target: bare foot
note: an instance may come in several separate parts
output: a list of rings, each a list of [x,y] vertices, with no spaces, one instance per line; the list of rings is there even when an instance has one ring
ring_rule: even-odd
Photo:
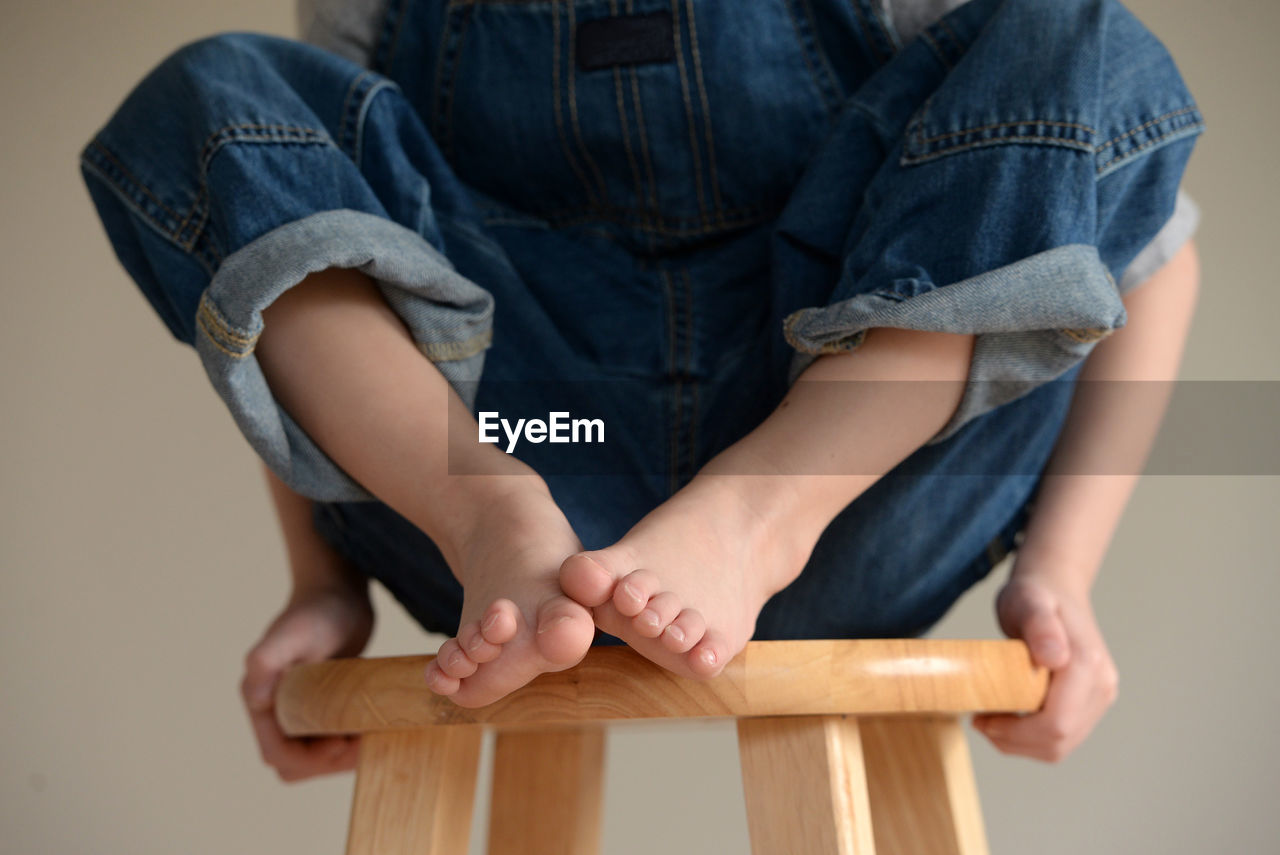
[[[620,541],[606,549],[575,554],[565,560],[560,571],[560,586],[574,601],[591,608],[596,625],[625,642],[652,661],[682,676],[701,678],[716,676],[752,637],[759,612],[768,599],[798,575],[809,553],[778,537],[779,525],[765,525],[738,493],[732,477],[711,479],[702,475],[636,524]]]
[[[582,546],[543,482],[534,475],[503,479],[497,487],[478,477],[467,501],[474,509],[459,539],[446,555],[465,592],[459,635],[443,644],[426,673],[427,687],[465,707],[479,707],[496,701],[544,672],[564,670],[580,662],[591,644],[595,631],[589,611],[563,594],[558,581],[558,568],[565,558]]]

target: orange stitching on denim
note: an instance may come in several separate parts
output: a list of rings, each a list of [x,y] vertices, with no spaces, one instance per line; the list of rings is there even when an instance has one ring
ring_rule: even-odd
[[[888,44],[890,48],[890,56],[896,53],[900,45],[897,44],[896,34],[888,24],[885,18],[882,4],[873,4],[871,10],[874,21],[884,39]]]
[[[198,160],[200,172],[200,181],[196,199],[187,215],[179,226],[173,237],[188,251],[192,249],[208,218],[207,201],[208,194],[207,181],[208,164],[216,153],[231,142],[260,141],[271,141],[277,138],[269,134],[233,135],[224,140],[219,139],[230,132],[251,131],[275,131],[298,134],[301,138],[293,141],[303,144],[332,144],[332,140],[324,133],[315,129],[291,125],[247,123],[225,126],[210,134],[203,143]],[[179,240],[198,209],[202,214],[199,225],[189,242]]]
[[[433,362],[439,362],[458,361],[469,358],[481,352],[492,344],[492,330],[486,330],[461,341],[417,342],[417,347],[424,356]]]
[[[850,4],[858,20],[864,34],[866,43],[871,49],[872,53],[877,65],[883,64],[885,60],[874,40],[869,22],[867,20],[860,6],[859,0],[853,0]]]
[[[1170,112],[1149,121],[1098,146],[1097,151],[1099,153],[1122,140],[1134,135],[1151,126],[1183,114],[1195,111],[1197,106],[1189,106],[1176,111]]]
[[[386,66],[388,73],[398,50],[400,39],[402,33],[404,20],[407,15],[407,0],[402,0],[400,6],[399,13],[396,17],[396,24],[385,60]]]
[[[235,327],[228,322],[207,297],[202,297],[199,304],[198,313],[207,317],[210,322],[218,332],[220,337],[225,339],[238,346],[251,349],[260,337],[261,333],[256,334],[246,337],[239,334],[235,331]]]
[[[703,189],[703,178],[700,153],[697,145],[696,130],[691,100],[688,87],[687,71],[684,63],[678,0],[671,0],[672,13],[675,25],[674,29],[675,47],[681,82],[681,92],[689,128],[691,151],[695,172],[695,185],[698,198],[701,224],[705,226],[707,222],[705,197]]]
[[[934,37],[926,30],[920,32],[919,38],[928,44],[933,51],[936,57],[942,62],[946,69],[950,70],[954,67],[946,53]]]
[[[667,307],[667,325],[669,342],[668,369],[674,380],[674,411],[671,425],[670,438],[669,471],[669,489],[673,494],[678,488],[679,448],[679,427],[682,416],[682,382],[680,373],[676,371],[677,351],[677,342],[675,312],[674,287],[667,269],[663,268],[660,272],[663,278]]]
[[[455,0],[448,0],[446,7],[442,15],[441,35],[437,46],[437,62],[432,89],[433,93],[431,114],[428,118],[432,134],[436,133],[439,128],[439,121],[441,90],[446,43],[450,28],[451,15],[455,6]]]
[[[955,42],[958,48],[962,49],[966,46],[964,42],[946,20],[943,18],[938,20],[937,24],[940,28],[945,30],[950,38]]]
[[[903,154],[902,163],[916,163],[925,162],[967,150],[998,145],[1012,145],[1034,143],[1041,143],[1063,147],[1086,153],[1092,153],[1092,146],[1068,138],[1031,136],[1017,136],[980,140],[956,145],[943,149],[916,155]]]
[[[689,467],[687,471],[691,473],[696,471],[698,382],[694,380],[693,359],[693,343],[695,330],[693,289],[687,266],[681,270],[685,281],[685,309],[686,329],[685,352],[685,374],[689,379],[690,399]]]
[[[561,104],[561,94],[559,64],[561,46],[559,16],[556,0],[552,0],[553,44],[553,92],[555,121],[564,156],[583,186],[590,204],[596,204],[595,194],[586,176],[580,169],[569,148],[567,136],[564,128]]]
[[[207,326],[207,322],[203,316],[197,315],[197,324],[201,330],[205,332],[207,340],[220,351],[229,357],[235,360],[242,360],[250,355],[251,351],[240,353],[232,351],[221,344]]]
[[[923,122],[917,126],[916,143],[925,144],[977,132],[1029,125],[1042,125],[1046,126],[1072,128],[1085,131],[1092,135],[1096,135],[1096,130],[1088,126],[1075,123],[1033,119],[1009,122],[973,127],[954,132],[950,132],[930,137],[923,137]],[[1053,138],[1065,141],[1072,141],[1068,138]]]
[[[449,81],[449,89],[447,105],[448,115],[446,119],[445,126],[448,149],[451,155],[454,151],[455,124],[454,119],[454,111],[456,87],[459,77],[457,64],[455,61]],[[451,54],[456,57],[460,56],[463,48],[465,33],[472,17],[471,13],[463,17],[461,28],[458,31],[455,43]]]
[[[174,221],[178,220],[178,214],[163,203],[111,152],[99,140],[94,140],[90,146],[98,151],[121,171],[132,186],[149,198],[153,203],[171,217]]]
[[[812,355],[826,355],[854,351],[861,345],[865,338],[866,330],[856,330],[832,341],[819,344],[816,347],[802,340],[796,332],[795,328],[805,314],[812,310],[800,310],[787,316],[783,321],[783,328],[784,338],[788,344],[798,351]]]
[[[207,310],[207,301],[202,299],[196,318],[197,324],[212,344],[225,354],[234,359],[242,359],[252,353],[253,347],[257,340],[256,336],[250,340],[243,340],[247,346],[239,351],[232,351],[218,339],[224,336],[232,340],[239,338],[226,329],[219,329],[220,322],[216,315]]]
[[[666,228],[666,220],[659,207],[656,189],[657,185],[648,144],[647,130],[645,126],[638,82],[638,74],[634,65],[630,69],[631,92],[637,115],[637,127],[640,140],[642,153],[648,177],[648,202],[650,214],[645,218],[647,222],[655,222],[654,229]],[[634,14],[634,0],[626,0],[626,9],[628,14]]]
[[[1106,328],[1075,328],[1071,329],[1061,329],[1059,331],[1076,341],[1082,343],[1089,343],[1097,341],[1110,335],[1114,331]]]
[[[603,175],[591,155],[582,137],[576,102],[576,40],[574,36],[575,31],[574,2],[570,0],[567,4],[569,31],[569,54],[567,66],[568,94],[571,122],[578,147],[600,186],[601,194],[606,203],[608,199],[608,187]]]
[[[694,61],[695,71],[703,112],[703,119],[706,142],[708,150],[708,161],[711,178],[711,185],[718,223],[723,223],[722,199],[720,195],[711,121],[711,114],[701,66],[696,27],[696,20],[692,0],[686,0],[686,7],[689,15],[690,37],[690,44]]]
[[[615,102],[617,107],[624,146],[634,183],[637,203],[643,206],[644,196],[642,182],[631,141],[631,134],[629,124],[626,115],[621,78],[621,70],[616,65],[613,69],[615,85]],[[618,17],[617,0],[610,0],[610,10],[613,17]],[[644,215],[644,220],[648,222],[648,216]]]
[[[1097,171],[1101,172],[1113,165],[1129,159],[1138,152],[1163,142],[1171,137],[1192,129],[1202,128],[1203,124],[1199,122],[1173,129],[1130,150],[1112,157],[1097,166]]]
[[[641,144],[641,149],[648,177],[650,210],[657,221],[657,228],[665,228],[666,220],[659,207],[656,189],[657,185],[648,144],[647,130],[645,126],[643,112],[638,84],[638,74],[633,66],[630,70],[632,97],[636,109],[638,132]]]
[[[785,0],[782,4],[786,10],[796,34],[796,42],[800,48],[800,53],[813,82],[823,100],[824,109],[828,109],[826,94],[818,80],[818,76],[813,67],[807,47],[803,42],[800,25],[790,4],[789,0]],[[811,12],[806,12],[812,27],[812,19]],[[825,53],[823,59],[826,64]],[[821,53],[821,45],[818,49]]]
[[[367,71],[363,71],[353,79],[344,97],[340,114],[338,139],[340,144],[344,141],[347,128],[347,124],[351,100],[357,88],[364,78],[373,72]]]

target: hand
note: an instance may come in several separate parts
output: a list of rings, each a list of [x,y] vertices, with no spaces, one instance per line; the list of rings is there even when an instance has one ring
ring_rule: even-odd
[[[293,665],[355,655],[365,648],[372,631],[374,617],[366,587],[354,588],[343,585],[295,591],[288,604],[267,629],[262,638],[247,655],[241,691],[264,762],[275,769],[282,780],[290,782],[313,776],[353,769],[358,757],[359,742],[357,737],[290,738],[280,729],[275,716],[275,689],[283,673]]]
[[[1001,627],[1007,636],[1024,640],[1030,649],[1032,661],[1051,670],[1050,682],[1045,703],[1039,711],[1028,715],[988,714],[974,716],[973,723],[1002,753],[1015,754],[1058,763],[1082,743],[1117,697],[1118,673],[1097,624],[1089,598],[1041,576],[1020,575],[1016,566],[1012,580],[999,593],[995,606]]]

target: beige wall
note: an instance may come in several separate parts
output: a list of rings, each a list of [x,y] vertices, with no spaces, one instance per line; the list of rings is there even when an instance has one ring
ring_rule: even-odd
[[[351,778],[283,786],[259,763],[236,693],[242,655],[286,595],[282,555],[254,459],[210,389],[193,353],[173,343],[115,262],[77,175],[77,151],[139,76],[180,42],[225,28],[291,32],[288,1],[199,3],[188,0],[60,3],[8,3],[0,43],[2,188],[0,211],[4,305],[0,321],[0,851],[7,853],[340,852]],[[1095,592],[1101,621],[1122,673],[1120,702],[1087,745],[1059,767],[1003,757],[973,739],[990,834],[997,853],[1264,852],[1280,841],[1276,668],[1280,483],[1275,477],[1162,477],[1142,482]],[[1266,0],[1139,0],[1132,6],[1172,48],[1211,125],[1192,161],[1186,183],[1203,207],[1204,290],[1184,369],[1186,377],[1280,379],[1274,251],[1278,182],[1275,43],[1280,7]],[[658,738],[650,728],[619,734],[610,751],[606,836],[609,853],[649,852],[654,828],[670,830],[658,849],[669,854],[747,851],[732,731],[714,726]],[[427,651],[434,648],[384,596],[372,654]],[[990,585],[969,595],[938,632],[943,636],[994,635]]]

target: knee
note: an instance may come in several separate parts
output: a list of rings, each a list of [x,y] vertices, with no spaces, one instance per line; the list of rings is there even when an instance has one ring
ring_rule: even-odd
[[[139,85],[137,91],[164,99],[170,107],[180,108],[185,104],[210,104],[226,98],[231,92],[239,93],[238,97],[261,90],[262,79],[271,66],[267,43],[262,36],[246,33],[228,32],[205,37],[180,47],[160,62]]]

